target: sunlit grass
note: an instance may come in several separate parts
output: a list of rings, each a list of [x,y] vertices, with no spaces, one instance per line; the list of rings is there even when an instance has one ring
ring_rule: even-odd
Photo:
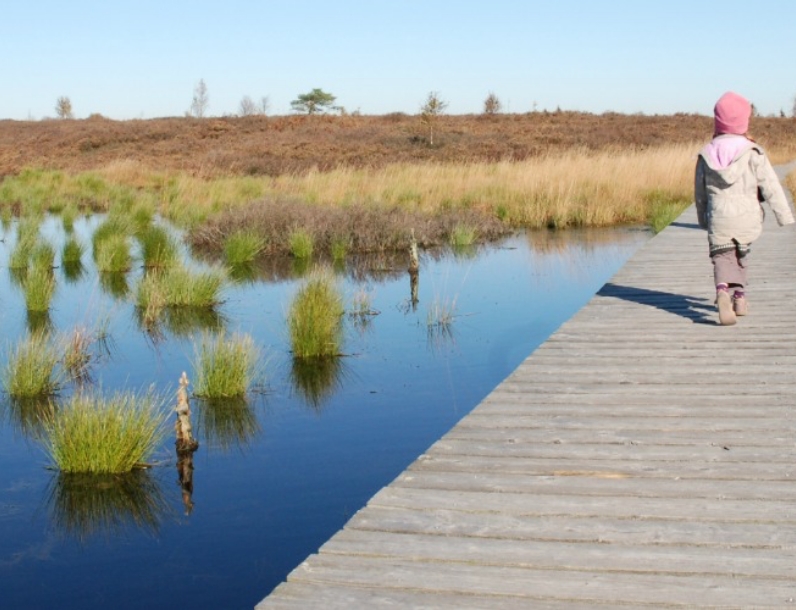
[[[477,232],[473,227],[461,224],[457,224],[451,232],[450,239],[450,244],[455,248],[467,247],[472,245],[476,242]]]
[[[97,270],[104,273],[118,273],[128,271],[132,265],[132,256],[130,250],[130,244],[127,236],[120,234],[114,234],[106,237],[100,241],[95,243],[94,256]]]
[[[223,271],[217,269],[201,272],[194,272],[180,266],[175,266],[162,271],[146,274],[137,285],[136,294],[136,304],[139,309],[141,319],[145,326],[151,326],[158,321],[164,308],[170,307],[179,308],[211,308],[221,304],[221,294],[226,277]]]
[[[138,237],[141,247],[141,257],[145,268],[163,268],[175,266],[179,261],[179,247],[175,238],[163,226],[151,225],[139,233]]]
[[[80,263],[86,250],[85,246],[73,236],[70,236],[64,244],[62,251],[61,259],[63,264],[75,264]]]
[[[2,371],[2,379],[5,390],[9,395],[19,398],[27,398],[47,396],[56,392],[60,386],[60,373],[57,368],[59,357],[58,351],[52,342],[49,334],[40,332],[30,334],[8,350],[6,364]]]
[[[227,398],[244,396],[258,371],[261,363],[260,352],[249,335],[233,335],[227,338],[222,332],[216,335],[204,334],[199,343],[195,345],[193,362],[195,383],[194,391],[196,395],[205,398]]]
[[[48,312],[56,289],[56,281],[53,272],[51,268],[38,265],[30,267],[25,274],[22,283],[26,307],[29,312]]]
[[[251,232],[238,232],[229,236],[224,243],[224,256],[228,265],[238,265],[254,261],[259,254],[264,250],[266,243],[264,239],[256,234]]]
[[[294,356],[300,358],[335,356],[340,354],[342,341],[342,316],[344,312],[342,296],[333,276],[328,270],[320,270],[312,273],[299,288],[289,308],[288,321],[291,344]]]
[[[302,259],[307,259],[311,258],[314,250],[314,244],[312,236],[309,232],[300,228],[291,232],[289,236],[289,248],[290,252],[295,258]]]
[[[140,395],[130,392],[120,392],[106,398],[95,392],[85,393],[79,392],[57,411],[52,420],[45,425],[44,446],[53,463],[60,471],[68,473],[124,473],[142,465],[153,453],[163,439],[166,432],[166,422],[168,413],[163,400],[150,393]]]

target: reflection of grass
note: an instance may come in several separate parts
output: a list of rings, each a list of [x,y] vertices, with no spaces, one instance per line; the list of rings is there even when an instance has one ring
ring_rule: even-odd
[[[46,426],[45,448],[55,465],[63,472],[76,473],[122,473],[132,471],[148,458],[164,437],[167,412],[163,407],[163,401],[150,394],[140,395],[130,392],[123,393],[119,392],[107,399],[95,393],[80,393],[73,395],[68,403],[61,408]]]
[[[342,341],[342,316],[344,312],[342,297],[336,285],[333,275],[328,271],[315,271],[299,289],[289,309],[288,319],[291,344],[294,356],[300,358],[339,355]]]
[[[166,308],[159,311],[153,316],[147,317],[147,312],[136,308],[137,323],[140,329],[148,333],[153,338],[162,338],[165,331],[176,337],[191,338],[199,331],[219,332],[223,330],[226,324],[226,318],[214,308],[208,308],[179,307],[181,308]]]
[[[251,337],[247,335],[233,335],[228,339],[222,333],[215,336],[204,334],[199,344],[195,346],[195,356],[194,361],[195,395],[207,398],[218,398],[241,397],[245,395],[259,366],[260,354]]]
[[[105,293],[117,299],[125,299],[130,291],[126,274],[123,272],[104,272],[99,274],[99,285]]]
[[[62,534],[84,541],[95,535],[116,536],[126,528],[133,527],[157,534],[163,516],[169,510],[160,485],[150,472],[140,470],[120,475],[94,475],[59,473],[54,476],[48,490],[47,505],[53,523]]]
[[[45,422],[52,418],[54,411],[54,406],[49,396],[21,398],[11,396],[5,401],[7,414],[12,424],[22,432],[29,435],[37,435],[42,432]]]
[[[14,397],[32,397],[47,396],[52,394],[59,388],[59,380],[56,368],[59,357],[57,351],[53,345],[48,334],[42,333],[33,333],[18,343],[9,353],[7,362],[2,374],[4,387],[7,393]]]
[[[199,406],[195,411],[197,418],[197,427],[203,437],[209,444],[216,445],[225,450],[233,446],[246,446],[260,430],[255,411],[248,401],[242,398],[233,398],[221,400],[200,400],[195,403]]]
[[[342,384],[345,372],[342,358],[293,358],[290,377],[292,386],[308,405],[316,410],[320,410],[327,399],[331,397]]]

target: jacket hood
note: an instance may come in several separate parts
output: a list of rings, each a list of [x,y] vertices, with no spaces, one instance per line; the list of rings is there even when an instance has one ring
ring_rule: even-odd
[[[722,135],[716,137],[699,152],[709,167],[721,176],[728,185],[736,182],[744,170],[742,165],[735,162],[756,145],[744,136],[736,135]]]

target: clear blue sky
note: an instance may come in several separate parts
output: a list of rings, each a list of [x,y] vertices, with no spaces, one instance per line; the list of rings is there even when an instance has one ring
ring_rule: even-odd
[[[54,116],[57,97],[69,96],[77,119],[96,112],[114,119],[181,116],[189,109],[195,86],[203,78],[209,91],[209,115],[237,114],[242,96],[269,97],[271,114],[290,114],[290,101],[316,87],[332,93],[346,110],[365,114],[416,113],[431,90],[448,102],[448,114],[479,113],[489,92],[494,92],[509,113],[548,109],[655,114],[690,112],[710,114],[716,99],[729,89],[748,97],[763,114],[792,112],[796,87],[796,1],[792,0],[477,0],[227,0],[223,2],[196,0],[4,0],[0,14],[0,117],[23,120]]]

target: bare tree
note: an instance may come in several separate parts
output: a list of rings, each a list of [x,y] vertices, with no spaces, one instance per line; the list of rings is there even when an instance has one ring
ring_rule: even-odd
[[[494,93],[490,92],[484,102],[484,114],[493,115],[498,113],[502,110],[502,105],[498,97]]]
[[[258,109],[251,97],[245,95],[241,100],[239,107],[239,116],[252,116],[258,114]]]
[[[270,109],[270,100],[268,96],[262,96],[260,103],[260,111],[262,115],[267,115]]]
[[[62,96],[57,99],[55,107],[56,114],[59,119],[70,119],[74,118],[72,104],[68,96]]]
[[[794,98],[792,110],[792,117],[796,118],[796,95]]]
[[[426,102],[421,107],[421,122],[427,126],[429,130],[429,144],[433,146],[434,142],[434,127],[439,116],[443,114],[448,105],[448,103],[440,98],[438,92],[431,91],[428,95]]]
[[[191,106],[190,114],[197,118],[203,118],[205,115],[209,106],[209,100],[206,83],[201,78],[194,89],[194,94]]]

